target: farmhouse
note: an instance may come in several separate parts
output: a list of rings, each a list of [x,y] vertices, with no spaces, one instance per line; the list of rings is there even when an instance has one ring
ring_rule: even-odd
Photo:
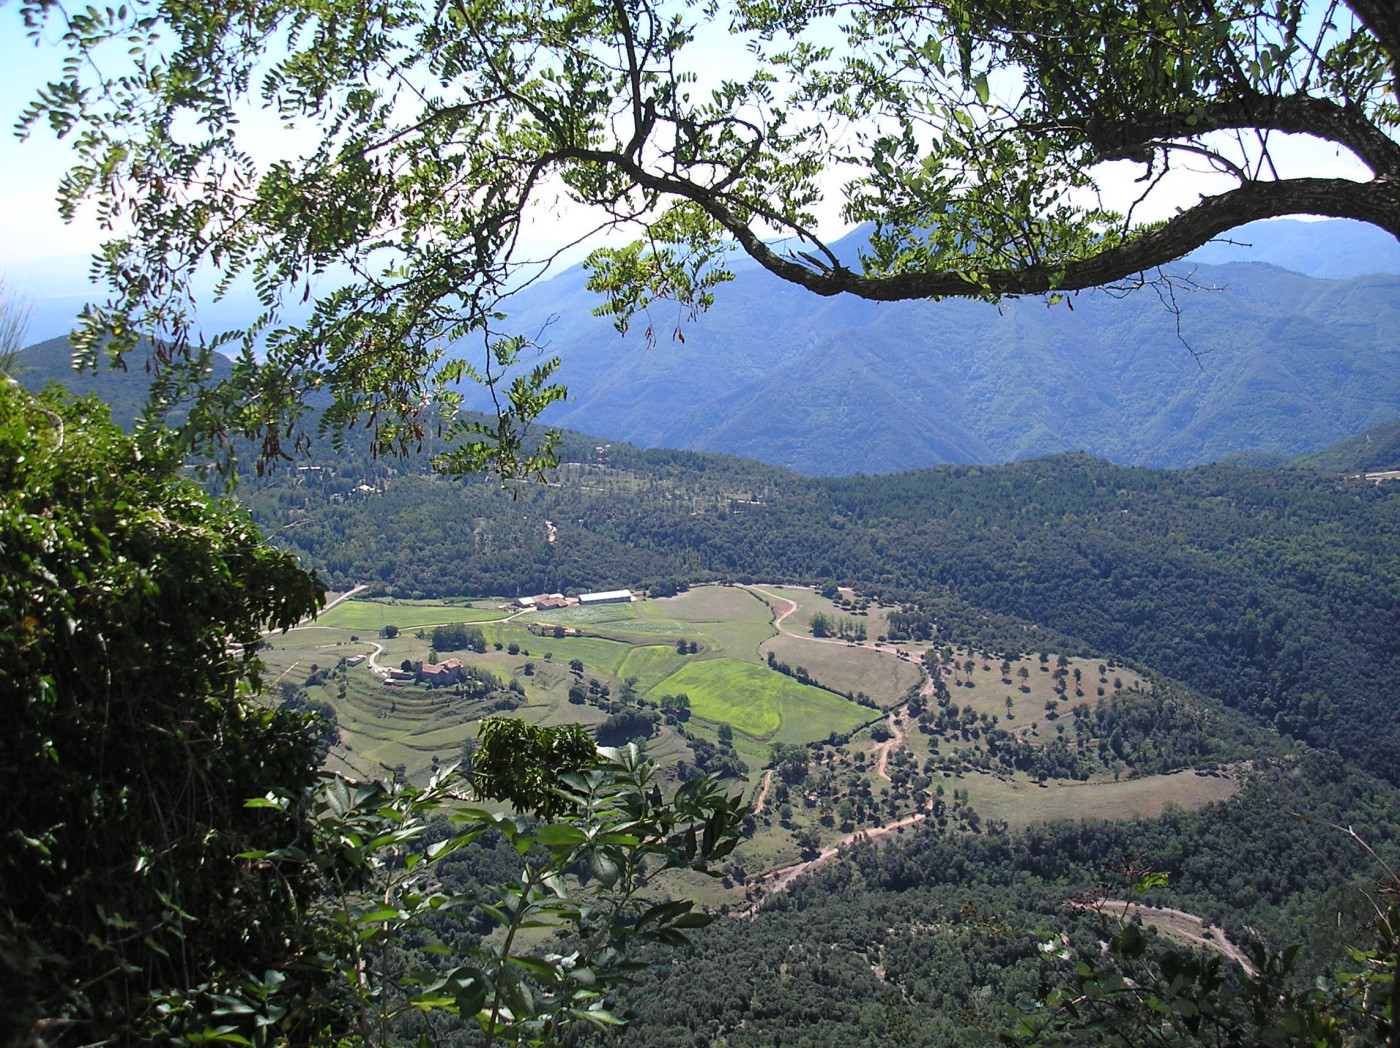
[[[568,602],[562,593],[546,594],[542,593],[537,595],[517,597],[514,602],[515,606],[522,609],[532,609],[536,608],[547,609],[567,606]]]
[[[462,663],[457,658],[451,658],[442,663],[425,663],[419,660],[414,663],[417,679],[428,683],[442,685],[455,683],[461,677]]]
[[[629,589],[607,591],[581,594],[578,598],[579,604],[584,606],[611,603],[624,603],[632,601],[633,596]]]

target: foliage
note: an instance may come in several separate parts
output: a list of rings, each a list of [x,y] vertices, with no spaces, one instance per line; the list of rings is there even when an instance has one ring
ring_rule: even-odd
[[[480,747],[474,758],[473,782],[480,795],[509,801],[517,810],[547,818],[559,812],[566,800],[554,790],[558,775],[583,770],[597,763],[598,756],[594,742],[585,729],[577,725],[560,728],[546,728],[507,718],[493,718],[482,723],[478,736]]]
[[[1151,950],[1147,935],[1132,923],[1107,933],[1111,963],[1100,965],[1091,958],[1081,959],[1071,988],[1052,990],[1045,1001],[1049,1016],[1028,1018],[1005,1036],[1006,1043],[1042,1045],[1046,1048],[1067,1048],[1071,1045],[1188,1045],[1253,1044],[1270,1048],[1339,1046],[1345,1043],[1338,1025],[1322,1014],[1323,993],[1313,989],[1296,989],[1286,984],[1298,952],[1295,947],[1276,957],[1257,952],[1261,975],[1232,973],[1221,957],[1174,950]],[[1052,938],[1045,945],[1051,950],[1060,947]]]
[[[478,652],[485,651],[485,640],[481,629],[460,624],[446,624],[434,627],[431,636],[432,648],[438,651],[455,651],[469,648]]]
[[[214,965],[271,966],[285,959],[289,901],[306,897],[302,881],[271,879],[235,857],[269,832],[295,834],[301,824],[292,814],[268,828],[243,809],[243,800],[273,788],[303,788],[313,779],[317,745],[302,714],[261,708],[250,700],[258,681],[256,654],[265,628],[286,629],[320,606],[322,587],[291,556],[268,547],[245,512],[180,478],[181,458],[156,435],[141,442],[122,435],[95,400],[66,403],[57,391],[32,396],[0,379],[0,683],[6,729],[0,735],[0,794],[6,799],[0,843],[0,965],[4,975],[3,1040],[8,1043],[41,1025],[46,1044],[84,1044],[131,1036],[153,1018],[157,993],[197,985]]]
[[[513,290],[549,265],[521,244],[524,227],[560,190],[608,228],[640,228],[637,243],[594,251],[590,283],[621,328],[662,301],[698,312],[730,275],[722,259],[735,243],[770,272],[820,294],[876,299],[1051,294],[1128,279],[1253,218],[1305,212],[1354,218],[1400,231],[1393,179],[1400,166],[1393,87],[1400,23],[1380,0],[1351,0],[1348,8],[1241,0],[1184,8],[1170,0],[1078,0],[830,5],[742,0],[727,4],[455,3],[278,0],[239,10],[141,0],[109,11],[26,0],[20,12],[35,36],[52,23],[70,52],[59,78],[40,89],[21,121],[72,138],[77,158],[59,191],[65,217],[89,199],[114,232],[97,257],[112,298],[86,315],[77,348],[84,359],[133,350],[141,333],[160,337],[158,398],[171,401],[210,364],[213,345],[196,337],[191,301],[201,270],[253,280],[265,311],[245,333],[233,383],[200,393],[191,417],[195,433],[257,436],[267,457],[295,438],[313,391],[333,396],[323,424],[339,431],[368,418],[382,450],[418,447],[438,425],[429,404],[455,405],[447,385],[471,377],[488,385],[497,417],[445,425],[469,440],[447,465],[529,477],[554,460],[554,436],[528,441],[529,422],[565,393],[553,380],[557,358],[530,365],[533,332],[511,331],[501,310]],[[1118,160],[1142,166],[1145,199],[1172,188],[1167,172],[1189,160],[1204,163],[1230,186],[1158,224],[1102,202],[1103,165]],[[1270,133],[1308,133],[1357,157],[1371,180],[1292,177],[1267,147]],[[260,103],[312,137],[308,150],[257,165],[238,133],[246,105]],[[835,195],[847,220],[876,223],[869,253],[853,267],[815,233],[817,207]],[[696,84],[705,58],[697,44],[711,23],[747,39],[747,67]],[[311,318],[294,330],[277,326],[289,306],[314,297]],[[446,356],[445,345],[479,340],[479,366]],[[768,245],[774,232],[802,246],[784,253]],[[267,335],[267,361],[259,366],[252,348]],[[117,47],[129,53],[114,66],[100,60]]]
[[[1247,951],[1255,938],[1277,955],[1285,944],[1304,941],[1285,986],[1297,996],[1325,974],[1329,989],[1344,989],[1333,973],[1359,970],[1342,946],[1373,947],[1372,878],[1346,837],[1285,815],[1288,810],[1308,811],[1330,821],[1342,810],[1393,865],[1398,826],[1396,793],[1322,755],[1261,765],[1239,797],[1192,814],[1177,810],[1158,819],[1056,823],[1013,834],[990,822],[976,833],[928,819],[878,842],[857,840],[768,900],[753,919],[719,922],[695,936],[695,950],[684,966],[656,966],[621,998],[640,1013],[627,1038],[637,1048],[690,1043],[695,1034],[739,1048],[794,1044],[874,1048],[899,1043],[954,1046],[995,1043],[1011,1006],[1033,1017],[1048,990],[1073,988],[1078,960],[1089,959],[1102,974],[1114,965],[1100,947],[1122,928],[1083,906],[1084,888],[1103,882],[1122,861],[1143,859],[1171,877],[1139,897],[1146,906],[1180,907],[1206,919]],[[1146,961],[1173,945],[1146,926]],[[1226,965],[1217,971],[1227,985],[1237,979]],[[1384,1000],[1377,982],[1370,999]],[[1262,857],[1242,864],[1239,855]]]
[[[1300,948],[1296,944],[1274,955],[1257,944],[1252,951],[1253,965],[1231,971],[1220,955],[1154,948],[1139,925],[1121,920],[1114,930],[1104,914],[1108,962],[1090,955],[1079,958],[1067,985],[1050,990],[1041,1011],[1023,1016],[1016,1029],[1003,1034],[1004,1043],[1066,1048],[1072,1045],[1195,1045],[1248,1044],[1279,1048],[1320,1048],[1400,1043],[1400,992],[1395,989],[1400,971],[1400,907],[1394,901],[1377,905],[1371,933],[1379,947],[1369,950],[1348,946],[1349,961],[1362,964],[1362,970],[1307,985],[1292,977]],[[1346,831],[1387,874],[1379,890],[1384,895],[1400,895],[1400,878],[1352,831]],[[1131,889],[1137,894],[1166,883],[1165,875],[1136,871]],[[1068,961],[1075,958],[1051,935],[1041,948]],[[1103,904],[1100,898],[1083,904],[1092,909]]]
[[[635,748],[595,752],[589,766],[570,771],[573,729],[554,729],[560,748],[537,747],[516,766],[546,779],[556,817],[543,822],[481,806],[474,791],[485,781],[479,770],[509,754],[518,732],[499,719],[476,755],[477,773],[468,779],[449,769],[424,787],[332,781],[312,797],[316,840],[310,849],[291,847],[249,854],[249,858],[279,870],[315,869],[326,890],[305,912],[300,967],[328,965],[339,994],[326,1005],[305,995],[294,968],[243,980],[220,1032],[272,1044],[280,1037],[333,1039],[347,1016],[355,1021],[352,1044],[395,1044],[407,1033],[434,1037],[470,1022],[491,1042],[554,1044],[573,1023],[615,1028],[625,1021],[613,1012],[611,994],[641,967],[635,951],[645,944],[677,945],[710,920],[689,902],[658,899],[645,892],[653,877],[669,868],[706,872],[733,849],[744,808],[739,799],[726,797],[711,778],[692,781],[666,799]],[[457,891],[441,876],[444,862],[489,834],[500,835],[516,856],[515,876]],[[454,939],[436,964],[423,948],[451,925],[478,922],[496,934]],[[282,812],[297,802],[289,795],[270,795],[255,806]],[[542,947],[524,946],[531,929],[548,929],[553,937]]]

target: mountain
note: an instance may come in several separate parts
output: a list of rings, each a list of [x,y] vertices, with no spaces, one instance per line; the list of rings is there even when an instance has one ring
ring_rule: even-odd
[[[1123,298],[1089,291],[1054,309],[1034,299],[992,305],[959,301],[878,304],[843,296],[826,300],[779,281],[743,257],[731,263],[737,280],[718,289],[716,307],[695,321],[664,305],[637,319],[625,337],[590,312],[598,303],[577,266],[512,298],[512,330],[542,334],[547,353],[560,353],[572,399],[547,415],[549,422],[640,444],[726,452],[789,467],[813,476],[889,472],[941,463],[998,462],[1079,449],[1122,464],[1180,466],[1241,454],[1276,463],[1343,440],[1394,417],[1400,402],[1399,348],[1393,345],[1400,291],[1400,274],[1400,244],[1361,223],[1274,221],[1246,226],[1175,267],[1178,285],[1165,302],[1149,288]],[[72,313],[74,289],[56,281],[36,309],[34,329],[48,331]],[[852,263],[868,231],[859,228],[834,246],[842,259]],[[132,390],[117,415],[133,415],[145,375],[133,364]],[[221,323],[237,323],[241,299],[222,303]],[[488,407],[479,390],[466,389],[472,407]]]
[[[1221,264],[1240,261],[1261,261],[1314,277],[1334,279],[1346,279],[1380,273],[1400,273],[1400,244],[1395,237],[1374,226],[1350,220],[1307,221],[1289,220],[1265,220],[1249,224],[1222,236],[1192,253],[1190,260],[1205,264]]]
[[[1172,269],[1172,285],[1121,296],[1091,291],[1051,309],[1043,301],[870,303],[847,296],[819,299],[741,260],[710,311],[692,322],[670,305],[637,318],[625,336],[589,312],[598,304],[577,267],[516,296],[512,321],[517,331],[542,332],[546,353],[559,353],[572,400],[546,416],[552,423],[643,444],[725,452],[772,462],[813,476],[889,472],[947,462],[998,462],[1081,449],[1122,464],[1173,466],[1196,464],[1241,452],[1294,456],[1339,441],[1393,417],[1400,402],[1400,350],[1392,343],[1400,313],[1400,276],[1378,275],[1323,280],[1263,262],[1184,263]],[[1271,258],[1313,229],[1335,245],[1319,265],[1357,268],[1353,223],[1290,223],[1302,229],[1258,238]],[[852,255],[865,234],[858,230],[837,247]]]
[[[29,346],[17,354],[10,368],[11,373],[25,388],[36,391],[53,382],[59,382],[73,396],[97,395],[109,405],[113,421],[124,428],[134,423],[146,400],[151,380],[148,370],[149,348],[144,346],[129,356],[125,369],[102,367],[97,370],[77,371],[73,368],[71,344],[65,335]],[[232,365],[226,358],[215,354],[212,378],[221,380],[232,374]]]

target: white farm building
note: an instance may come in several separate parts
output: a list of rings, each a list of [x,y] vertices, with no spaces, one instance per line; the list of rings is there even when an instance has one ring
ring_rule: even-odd
[[[633,598],[631,591],[626,589],[580,594],[578,598],[579,604],[585,606],[598,604],[631,602]]]

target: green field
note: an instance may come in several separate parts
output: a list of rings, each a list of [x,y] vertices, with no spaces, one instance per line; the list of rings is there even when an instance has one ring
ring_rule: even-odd
[[[679,656],[671,645],[645,645],[631,648],[618,670],[618,675],[623,681],[633,677],[637,679],[636,687],[639,693],[647,693],[686,664],[688,656]]]
[[[998,819],[1019,830],[1038,822],[1081,819],[1111,820],[1159,816],[1171,803],[1193,811],[1235,795],[1239,788],[1235,778],[1222,775],[1204,775],[1190,770],[1163,775],[1147,776],[1137,779],[1048,785],[1044,787],[1026,781],[1009,781],[985,774],[970,774],[957,781],[959,786],[967,790],[970,802],[982,816]]]
[[[486,626],[482,630],[489,643],[516,644],[524,651],[530,652],[532,657],[539,658],[547,652],[552,653],[553,661],[566,663],[573,659],[578,659],[595,672],[608,676],[616,676],[623,661],[632,649],[627,643],[605,638],[590,636],[555,638],[537,636],[513,624]]]
[[[827,691],[802,684],[760,666],[725,658],[691,662],[653,688],[653,695],[685,693],[690,697],[692,715],[717,723],[726,723],[752,736],[771,738],[775,741],[817,740],[834,732],[843,734],[870,719],[873,713]]]
[[[586,606],[577,606],[523,613],[517,621],[524,622],[545,622],[567,626],[596,625],[607,623],[626,623],[637,618],[635,607],[629,603],[614,603]]]
[[[751,587],[755,593],[766,600],[769,596],[777,598],[778,610],[786,610],[785,601],[791,601],[798,606],[784,621],[784,628],[793,634],[809,635],[812,617],[820,612],[832,620],[849,619],[865,625],[869,642],[873,642],[887,630],[886,610],[874,602],[863,612],[840,607],[837,603],[822,596],[813,589],[805,587],[768,585]]]
[[[779,635],[771,638],[762,645],[762,654],[772,651],[776,658],[794,667],[803,666],[814,679],[824,686],[843,693],[854,694],[863,691],[884,708],[903,702],[909,688],[922,682],[925,674],[914,661],[897,658],[890,653],[837,643]]]
[[[770,616],[764,604],[745,590],[737,587],[717,586],[696,587],[678,596],[645,601],[637,605],[639,616],[645,618],[671,619],[695,623],[729,623],[747,621],[766,622]]]
[[[348,600],[319,616],[315,624],[329,627],[371,631],[377,634],[384,625],[393,625],[402,630],[442,624],[463,622],[468,623],[485,622],[503,619],[507,613],[495,610],[458,605],[418,603],[388,603],[376,601]]]

